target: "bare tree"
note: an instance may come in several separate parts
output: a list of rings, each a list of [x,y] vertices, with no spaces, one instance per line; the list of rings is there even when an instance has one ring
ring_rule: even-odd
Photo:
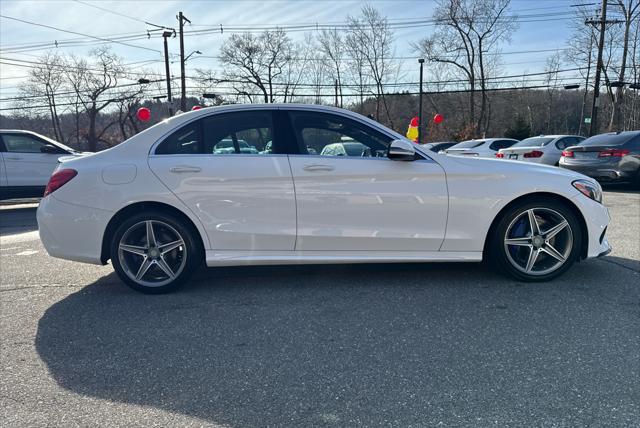
[[[393,53],[394,34],[388,23],[387,18],[376,9],[366,4],[361,11],[361,15],[357,17],[348,17],[350,46],[355,49],[364,61],[375,85],[376,105],[376,120],[380,120],[380,113],[381,101],[385,111],[387,120],[392,128],[393,122],[385,95],[384,86],[396,73],[396,66],[391,60]]]
[[[61,126],[60,119],[60,114],[58,104],[59,92],[63,90],[65,86],[64,76],[62,72],[65,66],[63,57],[56,53],[48,52],[39,57],[38,64],[29,71],[27,79],[24,84],[19,86],[19,92],[23,98],[22,103],[31,103],[34,98],[40,103],[43,99],[46,103],[45,108],[50,118],[53,134],[56,140],[66,142]]]
[[[487,65],[487,58],[498,51],[501,42],[510,40],[510,36],[516,27],[516,19],[505,19],[511,0],[439,0],[434,13],[437,28],[434,34],[420,41],[416,47],[428,61],[446,64],[450,67],[454,76],[462,75],[467,81],[469,86],[469,121],[476,124],[476,134],[481,134],[488,102],[487,87],[488,70]],[[475,98],[479,84],[481,94],[480,113],[476,117]]]
[[[550,134],[555,124],[552,124],[553,120],[554,105],[553,104],[555,92],[556,94],[559,75],[559,71],[561,67],[562,59],[560,52],[556,52],[548,58],[546,63],[545,72],[547,73],[545,76],[545,83],[547,87],[547,95],[548,99],[547,106],[547,128],[546,132]]]
[[[227,67],[222,78],[217,83],[231,83],[235,91],[240,95],[246,96],[251,100],[252,90],[257,89],[262,95],[265,103],[274,103],[277,95],[277,86],[285,68],[293,59],[291,55],[292,51],[292,41],[281,28],[274,30],[268,30],[257,36],[251,33],[233,34],[221,48],[220,61]]]
[[[360,113],[363,113],[364,103],[364,96],[367,91],[368,84],[370,80],[370,73],[367,72],[367,65],[365,56],[359,44],[358,37],[355,33],[349,33],[345,38],[345,47],[347,55],[350,60],[347,64],[347,70],[350,76],[350,80],[353,82],[357,89],[357,93],[359,96],[360,104],[359,102]]]
[[[71,65],[68,69],[67,76],[69,82],[81,103],[89,123],[86,137],[89,150],[95,151],[104,134],[117,120],[111,121],[99,131],[96,126],[98,114],[118,99],[109,96],[109,90],[117,86],[119,80],[125,76],[125,71],[120,58],[111,52],[108,47],[100,47],[90,52],[91,66],[84,58],[71,57]]]
[[[628,59],[629,48],[629,44],[632,28],[632,23],[640,19],[640,0],[618,0],[615,4],[620,8],[624,18],[623,48],[618,75],[618,80],[624,83],[625,79]],[[622,115],[623,102],[625,90],[623,86],[619,86],[616,91],[615,98],[612,108],[612,112],[609,127],[609,131],[616,130],[622,130],[624,121]]]
[[[343,57],[345,49],[345,40],[337,28],[330,29],[322,29],[317,38],[319,43],[320,52],[327,58],[332,70],[335,74],[335,81],[338,88],[339,102],[339,106],[343,108],[342,76],[341,76]]]

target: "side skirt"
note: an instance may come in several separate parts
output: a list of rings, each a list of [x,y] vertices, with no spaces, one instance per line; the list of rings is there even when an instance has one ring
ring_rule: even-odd
[[[206,250],[206,263],[208,267],[223,266],[254,265],[320,264],[365,263],[453,262],[482,262],[482,252],[451,252],[431,251],[427,252],[399,251],[366,251],[358,252],[336,251],[232,251]]]

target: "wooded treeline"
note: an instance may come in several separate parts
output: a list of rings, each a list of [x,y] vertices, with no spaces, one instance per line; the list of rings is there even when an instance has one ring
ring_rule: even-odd
[[[344,24],[324,26],[295,39],[282,28],[230,34],[216,58],[225,72],[218,73],[207,67],[196,68],[188,77],[187,106],[253,102],[296,102],[335,105],[369,115],[402,133],[418,110],[417,57],[425,58],[423,102],[426,141],[457,140],[485,136],[567,133],[586,134],[585,120],[590,114],[599,27],[584,23],[598,14],[591,6],[576,7],[568,48],[550,53],[543,70],[515,75],[510,74],[504,51],[520,20],[528,19],[526,15],[517,16],[511,9],[511,0],[439,0],[432,16],[432,32],[412,44],[412,57],[398,56],[395,35],[398,25],[371,6],[364,6],[357,16],[349,16]],[[165,80],[162,75],[127,64],[105,45],[92,50],[86,58],[54,52],[45,53],[30,66],[28,78],[21,85],[8,113],[0,117],[2,128],[31,129],[83,150],[97,150],[114,145],[167,116]],[[620,22],[606,25],[598,131],[640,129],[639,61],[640,21],[640,0],[610,1],[609,16]],[[152,110],[152,120],[143,124],[134,115],[141,105]],[[428,120],[437,112],[446,119],[439,126]],[[179,79],[171,78],[174,92],[179,93]],[[540,31],[549,24],[541,22]],[[174,106],[181,101],[174,96]]]

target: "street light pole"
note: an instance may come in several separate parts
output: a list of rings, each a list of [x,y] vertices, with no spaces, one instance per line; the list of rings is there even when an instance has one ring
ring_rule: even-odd
[[[167,91],[168,102],[169,116],[173,115],[172,101],[171,88],[171,83],[169,63],[168,47],[168,43],[167,39],[173,35],[173,32],[169,31],[163,31],[164,46],[165,66],[166,79]]]
[[[417,143],[420,144],[422,143],[421,137],[422,135],[422,107],[423,85],[423,70],[424,58],[419,58],[418,61],[420,65],[419,78],[420,79],[419,86],[419,97],[418,120],[418,132]]]

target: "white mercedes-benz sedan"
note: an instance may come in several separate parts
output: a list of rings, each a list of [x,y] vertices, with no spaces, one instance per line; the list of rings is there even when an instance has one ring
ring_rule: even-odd
[[[611,249],[604,235],[610,218],[601,201],[601,189],[597,182],[578,173],[542,165],[440,155],[424,149],[378,123],[350,111],[313,105],[276,104],[268,105],[234,105],[202,109],[167,119],[109,150],[61,163],[52,176],[37,213],[41,240],[51,256],[101,265],[110,260],[121,279],[136,290],[157,294],[175,289],[204,261],[209,266],[257,264],[407,262],[476,262],[486,259],[520,281],[546,281],[563,273],[577,260],[606,254]],[[332,152],[323,148],[347,141],[367,146],[366,150]],[[234,150],[215,150],[221,142],[230,142]]]

